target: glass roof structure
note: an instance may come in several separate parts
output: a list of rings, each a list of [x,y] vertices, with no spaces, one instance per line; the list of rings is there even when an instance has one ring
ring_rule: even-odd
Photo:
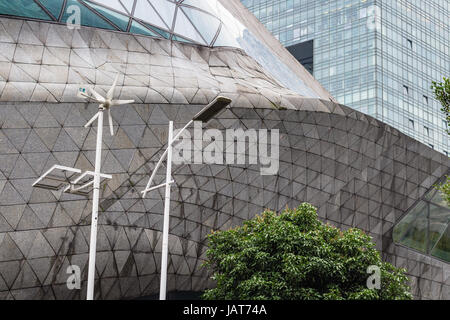
[[[236,25],[236,21],[229,26],[224,26],[223,19],[230,21],[230,17],[217,0],[96,0],[17,0],[13,1],[0,1],[0,14],[51,21],[62,23],[67,23],[73,13],[71,6],[75,5],[80,8],[81,18],[80,24],[84,26],[101,28],[182,41],[208,46],[227,46],[240,47],[236,40],[236,33],[242,33],[243,27]]]
[[[75,11],[74,6],[78,6],[80,13],[80,25],[142,35],[211,47],[223,46],[240,48],[259,63],[276,79],[287,88],[307,97],[318,98],[320,97],[298,77],[260,41],[217,0],[16,0],[12,1],[0,1],[0,15],[18,17],[64,24],[71,23]]]
[[[445,261],[450,262],[450,208],[442,197],[440,191],[433,189],[426,194],[424,198],[414,205],[393,229],[393,238],[395,242]]]

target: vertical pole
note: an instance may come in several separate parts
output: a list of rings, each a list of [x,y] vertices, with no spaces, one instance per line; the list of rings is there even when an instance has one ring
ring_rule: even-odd
[[[168,253],[168,237],[169,229],[170,207],[170,188],[172,160],[172,155],[173,123],[171,120],[169,124],[168,143],[167,167],[166,176],[165,203],[164,208],[164,218],[163,231],[162,252],[161,271],[160,292],[160,300],[166,300],[167,273]]]
[[[95,161],[95,170],[93,192],[93,204],[92,208],[91,229],[90,239],[89,258],[88,282],[87,293],[87,300],[94,300],[95,269],[96,250],[97,234],[98,213],[100,181],[101,163],[102,140],[103,122],[103,109],[102,105],[99,109],[99,113],[97,131],[96,156]]]

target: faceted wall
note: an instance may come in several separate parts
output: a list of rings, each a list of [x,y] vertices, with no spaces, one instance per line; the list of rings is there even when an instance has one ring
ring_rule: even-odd
[[[204,128],[280,129],[280,170],[276,176],[261,176],[258,165],[183,165],[174,167],[175,184],[172,191],[168,290],[198,291],[213,285],[200,265],[205,258],[206,236],[211,230],[231,228],[267,208],[277,210],[306,201],[318,207],[321,219],[343,228],[358,227],[372,235],[386,260],[408,268],[415,296],[419,298],[449,298],[449,264],[392,244],[392,227],[424,193],[450,169],[449,159],[377,120],[330,101],[302,97],[282,87],[253,60],[239,49],[208,49],[173,42],[86,29],[66,34],[64,27],[1,19],[0,40],[0,209],[0,299],[68,299],[85,298],[91,205],[91,201],[82,197],[31,188],[32,182],[54,164],[93,170],[96,129],[83,126],[95,114],[97,106],[79,102],[76,96],[79,81],[95,84],[98,91],[107,91],[116,72],[121,72],[117,94],[122,99],[136,99],[136,104],[113,109],[116,133],[112,138],[105,129],[102,172],[114,175],[102,191],[98,241],[96,298],[109,299],[138,297],[158,293],[163,203],[163,191],[154,191],[144,200],[139,197],[167,141],[167,123],[172,119],[178,129],[219,93],[233,99],[233,105]],[[68,265],[78,265],[82,271],[82,291],[69,291],[66,285]],[[164,179],[162,169],[156,183]]]
[[[424,286],[439,286],[435,298],[448,298],[448,265],[392,244],[391,231],[394,224],[403,214],[449,167],[448,160],[417,142],[374,120],[347,108],[318,100],[305,99],[298,111],[232,107],[207,126],[220,129],[245,127],[280,129],[280,170],[277,176],[261,176],[258,165],[189,165],[175,166],[173,175],[176,183],[172,193],[170,239],[169,290],[199,290],[211,285],[200,266],[205,256],[205,237],[211,230],[231,228],[267,208],[279,210],[288,205],[292,207],[306,201],[318,206],[320,218],[340,227],[358,227],[372,234],[386,258],[400,266],[407,266],[413,279],[415,293],[419,295]],[[86,280],[91,202],[81,197],[32,188],[31,183],[54,163],[84,169],[93,169],[96,129],[85,129],[83,125],[95,110],[95,105],[73,104],[2,103],[1,107],[3,123],[1,136],[0,251],[1,294],[3,298],[79,298],[83,293],[66,289],[67,266],[73,264],[80,266]],[[98,247],[97,270],[101,279],[97,285],[97,298],[119,298],[149,295],[158,291],[163,201],[163,191],[153,192],[144,201],[139,196],[167,138],[166,126],[170,118],[179,127],[201,107],[171,105],[137,105],[113,111],[113,117],[120,124],[116,136],[104,135],[103,172],[114,175],[102,193]],[[334,112],[304,111],[315,108],[315,103]],[[163,181],[163,169],[156,182]]]

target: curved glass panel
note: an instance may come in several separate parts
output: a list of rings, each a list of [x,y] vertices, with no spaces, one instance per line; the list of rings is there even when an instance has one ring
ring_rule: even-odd
[[[170,34],[170,33],[154,26],[148,24],[144,22],[143,23],[143,24],[156,33],[161,37],[161,36],[166,39],[169,39],[171,35]]]
[[[52,20],[39,5],[38,5],[32,0],[17,0],[15,1],[0,1],[0,13],[2,14],[14,16],[27,17],[44,20]]]
[[[119,27],[121,31],[127,31],[130,18],[129,17],[124,15],[95,4],[89,1],[85,2],[92,8],[108,19],[118,27]]]
[[[176,5],[173,3],[169,1],[163,0],[149,0],[152,6],[158,13],[169,29],[171,29],[175,15]]]
[[[197,26],[197,29],[201,34],[207,43],[212,43],[219,29],[220,25],[220,20],[211,15],[199,10],[195,10],[191,8],[187,7],[182,8],[183,13],[187,16],[193,25]]]
[[[125,9],[127,13],[131,15],[133,12],[134,0],[119,0],[121,4]]]
[[[446,203],[440,192],[436,192],[436,194],[432,197],[431,202],[433,202],[435,204],[442,206],[446,206]]]
[[[124,14],[127,14],[127,12],[125,9],[125,8],[119,0],[96,0],[96,2],[104,6],[106,6],[116,10]],[[131,3],[132,5],[132,2]]]
[[[161,18],[153,8],[147,1],[148,0],[140,0],[142,1],[137,1],[135,9],[135,13],[134,16],[146,22],[148,22],[158,27],[168,29],[167,25],[163,22]]]
[[[439,191],[433,189],[429,192],[415,205],[408,212],[397,224],[393,230],[393,241],[401,244],[419,251],[450,262],[450,209],[443,199]]]
[[[440,239],[435,247],[432,249],[431,254],[432,255],[446,261],[450,261],[450,226],[448,226],[445,232]]]
[[[176,41],[185,42],[185,43],[189,43],[193,44],[192,43],[191,41],[175,35],[173,35],[172,39]]]
[[[136,21],[133,21],[131,26],[130,28],[130,32],[137,34],[140,34],[150,36],[158,37],[159,35],[145,27]]]
[[[63,1],[45,0],[38,0],[57,20],[59,16],[60,16],[62,8],[64,2]]]
[[[193,40],[198,43],[205,45],[206,43],[204,39],[202,38],[193,25],[183,12],[182,10],[178,10],[177,15],[174,32],[180,35],[184,35],[185,37]]]
[[[411,210],[409,214],[404,217],[397,225],[394,229],[393,237],[395,242],[399,242],[412,247],[420,251],[425,252],[426,250],[426,244],[425,242],[426,236],[424,233],[423,236],[419,230],[426,233],[426,229],[424,230],[420,227],[420,223],[423,223],[426,218],[427,214],[427,208],[425,203],[420,203]]]
[[[86,26],[102,28],[107,29],[116,30],[112,25],[108,23],[98,15],[93,12],[85,6],[80,4],[75,0],[67,0],[66,5],[62,19],[62,22],[66,23],[67,21],[71,19],[75,11],[71,10],[71,6],[75,6],[79,7],[80,11],[81,25]]]
[[[60,23],[65,23],[73,13],[67,11],[68,7],[75,5],[79,7],[81,12],[81,25],[133,33],[185,42],[212,47],[217,46],[228,46],[242,49],[257,62],[282,85],[304,96],[315,98],[320,97],[311,89],[288,67],[277,57],[275,53],[250,32],[246,26],[238,20],[217,0],[85,0],[68,0],[61,19],[58,20],[61,13],[62,0],[40,0],[42,5],[54,16],[50,17],[34,0],[24,0],[10,1],[2,0],[0,4],[0,14],[25,17],[44,20],[53,20]]]
[[[409,247],[413,248],[422,252],[426,254],[428,236],[427,235],[428,230],[427,215],[427,207],[425,203],[420,203],[415,206],[407,216],[398,224],[394,230],[394,241],[399,242]]]

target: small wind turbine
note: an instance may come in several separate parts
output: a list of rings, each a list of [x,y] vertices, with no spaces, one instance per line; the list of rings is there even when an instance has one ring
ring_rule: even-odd
[[[85,126],[87,129],[94,121],[98,119],[97,136],[96,153],[94,179],[93,194],[93,201],[91,225],[90,245],[89,256],[88,284],[87,293],[87,300],[93,300],[94,294],[95,270],[96,247],[97,235],[98,212],[100,181],[102,175],[100,171],[101,167],[101,155],[102,145],[103,123],[103,113],[106,109],[108,111],[108,115],[111,135],[114,135],[113,121],[111,113],[111,107],[126,104],[134,103],[134,100],[113,100],[115,90],[119,75],[117,74],[113,84],[109,91],[107,93],[106,98],[103,97],[93,89],[90,87],[88,88],[93,97],[86,94],[86,87],[80,87],[79,89],[78,96],[99,103],[98,113],[91,118]]]
[[[106,98],[102,97],[100,94],[90,87],[87,89],[92,93],[93,97],[86,94],[86,88],[80,86],[79,92],[79,96],[91,100],[100,104],[99,108],[99,112],[91,118],[85,126],[86,128],[90,126],[100,115],[104,110],[108,110],[108,116],[109,120],[110,132],[113,137],[114,133],[113,124],[113,119],[111,113],[111,107],[115,106],[122,105],[130,104],[136,102],[133,100],[113,100],[114,93],[118,80],[119,74],[117,74],[112,86],[108,92]]]

